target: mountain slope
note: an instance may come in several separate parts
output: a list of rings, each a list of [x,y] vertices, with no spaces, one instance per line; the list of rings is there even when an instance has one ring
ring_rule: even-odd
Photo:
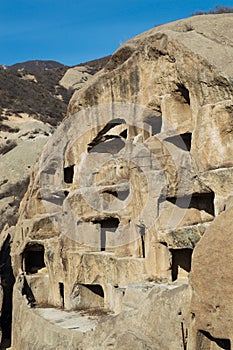
[[[73,79],[74,85],[77,81],[77,77],[73,74],[76,68],[70,68],[57,62],[51,61],[41,61],[37,60],[14,64],[10,67],[0,66],[0,160],[1,164],[0,183],[0,213],[1,217],[0,232],[7,223],[10,226],[14,225],[17,219],[17,213],[20,202],[27,188],[30,174],[33,167],[40,154],[42,148],[53,132],[55,127],[60,123],[66,114],[67,105],[72,94],[76,86],[71,86],[66,88],[59,83],[62,79],[65,73],[69,70],[69,76]],[[87,73],[90,79],[93,74],[102,68],[108,59],[102,58],[96,60],[78,65],[80,72],[79,77],[83,85],[85,82],[82,77]]]
[[[0,67],[0,112],[3,113],[5,109],[8,111],[8,115],[23,113],[27,113],[35,118],[54,126],[60,123],[60,121],[65,117],[67,104],[71,96],[71,92],[59,85],[59,80],[61,79],[68,67],[45,69],[39,69],[35,70],[25,65],[27,69],[21,68],[16,69],[17,65],[14,67]]]

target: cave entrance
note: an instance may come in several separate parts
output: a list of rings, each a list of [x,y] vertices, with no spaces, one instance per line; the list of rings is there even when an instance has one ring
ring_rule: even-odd
[[[138,224],[137,225],[138,229],[141,240],[141,245],[140,249],[141,253],[141,257],[145,258],[145,236],[146,230],[145,225],[141,222]]]
[[[12,308],[13,288],[15,281],[12,268],[11,257],[10,253],[11,249],[10,245],[11,237],[12,236],[8,235],[2,247],[0,254],[0,269],[1,283],[3,291],[2,313],[0,319],[0,324],[2,332],[2,339],[0,347],[2,349],[4,349],[11,346],[11,340],[12,318]]]
[[[92,152],[103,153],[107,153],[116,154],[125,146],[125,142],[121,139],[126,139],[128,134],[127,127],[125,130],[125,126],[123,126],[124,130],[119,131],[119,133],[113,130],[115,128],[121,125],[125,125],[126,124],[125,120],[120,118],[116,118],[107,123],[98,133],[94,139],[88,144],[88,153],[94,153]],[[112,129],[112,133],[108,133],[111,131]]]
[[[172,281],[176,281],[178,279],[187,278],[188,274],[191,270],[191,262],[193,249],[185,248],[183,249],[170,249],[170,251],[172,258],[171,271],[172,277]]]
[[[64,170],[64,182],[68,184],[72,184],[74,175],[74,165],[70,165],[72,166],[65,167]]]
[[[200,210],[200,211],[203,210],[207,213],[213,216],[215,215],[214,200],[214,192],[210,191],[212,192],[204,193],[194,193],[191,195],[182,196],[178,197],[167,197],[165,200],[181,208],[185,209],[192,208]]]
[[[106,237],[108,232],[116,232],[117,229],[119,225],[119,219],[117,218],[106,218],[108,219],[98,220],[98,219],[93,221],[94,224],[99,224],[101,228],[101,237],[100,241],[101,247],[101,251],[105,251],[106,249]]]
[[[59,282],[59,291],[61,299],[61,303],[63,310],[64,308],[64,284],[61,282]]]
[[[44,256],[44,246],[41,244],[36,243],[32,243],[27,245],[23,253],[23,270],[28,274],[32,274],[37,273],[40,269],[45,267]]]
[[[113,136],[109,135],[109,136],[104,137],[102,142],[100,142],[89,151],[89,153],[94,153],[92,152],[101,153],[105,153],[116,154],[120,152],[125,146],[125,142],[119,137],[117,136]]]
[[[209,333],[205,331],[201,330],[199,330],[197,334],[197,345],[196,350],[218,350],[220,349],[231,350],[231,343],[229,339],[223,339],[215,338]]]
[[[79,308],[84,309],[103,309],[104,307],[104,291],[101,285],[97,284],[79,284]]]
[[[184,133],[182,134],[181,134],[170,137],[165,138],[164,140],[173,144],[177,147],[181,149],[182,150],[186,151],[190,151],[191,149],[192,133]]]
[[[130,193],[130,190],[128,189],[126,190],[115,190],[117,191],[111,190],[106,190],[102,193],[104,194],[108,194],[113,196],[118,199],[122,201],[126,200]]]
[[[190,96],[189,91],[185,86],[185,85],[181,83],[177,83],[176,86],[177,84],[177,92],[181,94],[180,95],[184,98],[184,100],[188,105],[190,105]]]
[[[149,116],[144,119],[144,123],[148,124],[150,127],[150,132],[151,136],[158,134],[161,132],[162,124],[162,115],[158,115],[160,116]]]

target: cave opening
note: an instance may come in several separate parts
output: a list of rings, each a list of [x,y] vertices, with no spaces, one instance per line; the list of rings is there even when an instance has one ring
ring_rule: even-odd
[[[193,249],[185,248],[179,249],[181,248],[177,249],[170,249],[171,257],[172,255],[171,273],[172,277],[172,281],[176,281],[176,280],[185,276],[186,278],[187,274],[191,271],[191,264]]]
[[[103,310],[104,308],[104,291],[101,285],[99,284],[83,284],[81,283],[77,285],[77,293],[78,297],[76,307],[79,310],[90,310],[94,311]]]
[[[186,132],[188,133],[185,133],[169,137],[165,138],[164,140],[173,144],[177,147],[181,149],[182,150],[186,151],[190,151],[191,149],[192,133]]]
[[[62,308],[64,309],[64,284],[61,282],[59,282],[59,291],[61,299]]]
[[[231,343],[230,339],[226,339],[214,338],[209,332],[201,330],[199,330],[197,334],[197,345],[196,350],[203,350],[220,349],[231,350]]]
[[[162,124],[162,115],[158,116],[149,116],[144,119],[144,123],[148,124],[151,128],[151,136],[158,134],[161,132]]]
[[[190,96],[189,91],[185,86],[184,84],[180,83],[176,84],[177,86],[177,90],[181,95],[184,99],[186,103],[190,105]]]
[[[200,210],[200,211],[203,210],[207,213],[213,216],[215,215],[214,200],[215,195],[213,191],[205,193],[194,193],[191,195],[182,196],[178,197],[168,197],[164,200],[166,200],[175,205],[181,208],[185,209],[192,208]]]
[[[107,136],[103,137],[103,140],[94,146],[89,150],[89,153],[105,153],[116,154],[120,152],[125,146],[125,142],[121,139],[121,137],[113,135],[105,135]]]
[[[24,250],[23,255],[23,270],[28,274],[33,274],[38,272],[38,271],[46,266],[44,260],[44,247],[42,244],[34,243],[30,244],[28,244]]]
[[[144,224],[140,222],[141,223],[137,224],[139,232],[139,233],[141,240],[141,254],[142,258],[145,258],[146,254],[145,249],[145,238],[146,228]]]
[[[0,254],[0,269],[1,283],[3,291],[2,311],[0,319],[0,324],[2,332],[2,339],[1,343],[0,348],[4,349],[11,346],[12,321],[13,292],[13,288],[15,280],[13,273],[11,258],[11,248],[10,244],[12,236],[8,235],[2,247]]]
[[[104,298],[104,292],[102,286],[98,284],[81,284],[81,285],[89,290],[93,293],[101,297],[102,298]]]
[[[128,188],[127,190],[115,190],[117,191],[111,190],[106,190],[102,193],[106,193],[109,194],[122,201],[124,201],[128,197],[130,192]]]
[[[72,166],[64,167],[64,182],[68,184],[72,184],[74,175],[74,165],[70,165]]]
[[[99,131],[97,135],[88,145],[88,153],[94,152],[103,153],[110,153],[115,154],[119,152],[125,145],[124,141],[120,138],[127,138],[127,129],[122,131],[120,135],[111,135],[107,134],[109,131],[119,125],[126,124],[125,120],[120,118],[115,118],[109,122]]]
[[[95,224],[99,224],[101,228],[101,237],[100,242],[101,248],[100,246],[101,251],[105,251],[106,249],[106,236],[108,232],[116,232],[117,229],[120,223],[118,218],[110,217],[112,218],[107,218],[102,220],[100,219],[94,220],[93,223]]]
[[[124,138],[125,139],[127,139],[128,131],[126,128],[125,130],[123,130],[120,134],[120,136]]]

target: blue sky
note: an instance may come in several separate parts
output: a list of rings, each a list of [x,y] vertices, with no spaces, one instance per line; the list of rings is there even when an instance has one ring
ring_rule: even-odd
[[[165,0],[161,1],[153,0],[88,0],[84,1],[74,0],[1,0],[0,13],[0,64],[11,64],[32,59],[52,59],[69,65],[73,65],[110,54],[116,50],[122,43],[134,36],[153,27],[153,26],[186,17],[197,10],[208,10],[214,7],[217,3],[226,6],[233,6],[233,1],[219,1]]]

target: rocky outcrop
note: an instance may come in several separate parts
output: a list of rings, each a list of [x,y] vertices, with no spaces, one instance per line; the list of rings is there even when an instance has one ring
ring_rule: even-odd
[[[219,258],[217,245],[223,250],[230,234],[230,224],[223,241],[215,240],[217,230],[223,230],[222,218],[230,221],[230,210],[222,214],[232,201],[232,83],[233,67],[229,58],[233,53],[231,38],[233,15],[211,15],[191,18],[155,28],[129,41],[114,53],[104,69],[74,94],[68,108],[68,116],[48,142],[32,175],[28,190],[21,203],[19,221],[12,231],[12,267],[15,276],[13,318],[13,348],[29,348],[35,319],[46,339],[35,339],[35,349],[58,348],[58,337],[65,348],[70,334],[70,347],[84,349],[207,349],[222,345],[227,349],[233,338],[230,320],[224,334],[223,321],[231,315],[226,309],[226,301],[214,300],[215,290],[211,281],[220,289],[219,278],[223,271],[216,266],[215,256]],[[83,312],[97,321],[93,327],[83,330],[83,325],[74,333],[67,329],[60,332],[56,323],[58,307],[66,319],[66,311],[76,312],[78,325]],[[210,253],[213,262],[204,274]],[[209,288],[210,304],[207,289],[204,293],[204,280]],[[227,283],[229,273],[228,269],[223,280]],[[43,308],[48,307],[53,310],[46,313]],[[47,328],[48,319],[54,323]],[[193,277],[189,285],[189,271]],[[222,64],[223,56],[228,63]],[[227,264],[227,255],[222,265]]]
[[[67,89],[78,90],[82,88],[86,82],[94,76],[94,74],[101,70],[106,65],[110,58],[110,56],[107,56],[102,58],[84,63],[68,69],[60,81],[60,85]]]
[[[1,217],[0,230],[1,232],[5,225],[11,226],[16,224],[19,205],[27,189],[31,172],[41,152],[42,148],[54,131],[59,122],[64,118],[68,102],[73,90],[78,88],[69,83],[62,87],[62,82],[59,86],[59,79],[65,74],[63,81],[67,81],[67,76],[70,76],[70,71],[75,71],[76,67],[70,69],[60,63],[51,61],[29,61],[24,63],[16,64],[11,67],[0,68],[0,81],[2,78],[4,87],[0,94],[0,108],[2,112],[0,119],[0,157],[3,170],[0,175],[0,209]],[[72,80],[74,84],[79,84],[82,80],[82,86],[85,81],[85,73],[91,77],[106,64],[108,57],[92,61],[77,67],[80,72],[78,77],[72,73]],[[30,89],[38,96],[31,96]],[[57,100],[61,105],[54,108]],[[33,101],[29,101],[32,97]],[[47,104],[51,105],[47,108]]]
[[[39,156],[43,146],[52,134],[54,130],[51,126],[42,122],[29,117],[28,115],[23,114],[20,116],[11,116],[8,120],[4,120],[1,124],[0,147],[0,154],[2,170],[3,170],[0,175],[0,211],[1,215],[0,232],[6,224],[9,226],[16,225],[19,205],[28,186],[30,174],[35,163]]]
[[[232,308],[233,302],[231,285],[230,281],[232,272],[232,252],[231,248],[232,232],[232,218],[233,210],[232,207],[217,217],[216,219],[208,229],[202,239],[197,245],[194,252],[191,283],[194,290],[191,305],[193,331],[199,334],[199,337],[209,341],[210,335],[216,343],[222,343],[229,344],[232,337]]]
[[[43,147],[47,141],[52,135],[55,129],[52,125],[57,125],[58,121],[56,118],[57,109],[52,107],[51,99],[55,100],[59,98],[65,113],[68,100],[68,96],[72,95],[64,88],[56,86],[62,73],[66,71],[67,67],[51,61],[31,61],[5,68],[1,67],[0,72],[0,80],[4,79],[4,89],[2,89],[0,99],[1,114],[0,123],[0,157],[1,161],[0,190],[0,208],[1,220],[0,224],[1,238],[1,244],[6,244],[8,238],[7,230],[17,222],[19,205],[28,187],[30,175],[35,164],[38,160],[40,154]],[[12,276],[9,276],[9,272],[5,272],[5,258],[1,258],[4,260],[0,263],[3,267],[0,271],[3,291],[8,297],[3,299],[3,309],[2,328],[9,328],[10,313],[7,304],[11,300],[12,290]],[[40,92],[43,91],[44,96],[49,93],[48,101],[38,108],[38,99],[30,101],[31,93],[26,92],[33,88],[35,93],[41,98]],[[51,104],[44,114],[43,108],[46,108],[46,104]],[[9,331],[4,331],[4,337],[9,335]],[[28,105],[30,105],[30,114],[22,112],[25,111],[29,112]],[[96,63],[96,70],[101,69]],[[59,115],[60,120],[65,116]],[[11,238],[7,244],[10,244]],[[7,96],[6,100],[3,96]],[[3,320],[7,317],[8,320]],[[10,88],[14,85],[13,89]]]

